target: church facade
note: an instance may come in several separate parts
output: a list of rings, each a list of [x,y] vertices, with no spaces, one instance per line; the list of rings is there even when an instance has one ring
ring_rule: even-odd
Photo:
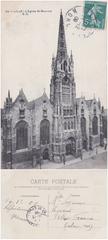
[[[44,91],[43,95],[39,98],[30,102],[29,103],[22,89],[20,91],[15,101],[13,102],[10,96],[10,91],[8,91],[8,96],[2,110],[2,162],[5,168],[11,168],[14,163],[32,160],[33,165],[37,161],[44,159],[48,159],[49,161],[58,162],[66,161],[68,155],[71,155],[76,158],[81,156],[83,149],[86,151],[91,150],[98,146],[103,146],[103,137],[102,114],[102,110],[100,102],[95,99],[87,100],[83,97],[79,98],[76,97],[76,84],[74,76],[74,64],[72,52],[68,56],[66,43],[64,25],[62,12],[60,16],[58,39],[57,53],[56,57],[52,57],[50,90],[50,100]]]

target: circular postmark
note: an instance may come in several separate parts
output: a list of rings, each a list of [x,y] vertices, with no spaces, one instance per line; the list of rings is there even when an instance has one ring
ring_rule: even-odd
[[[45,216],[47,216],[47,212],[45,208],[39,205],[33,205],[35,206],[31,206],[28,210],[26,214],[26,218],[29,224],[33,226],[38,226],[40,222],[42,217]]]
[[[71,30],[72,35],[77,35],[79,37],[88,38],[93,35],[94,31],[93,29],[86,28],[83,24],[83,6],[77,5],[73,7],[66,12],[65,16],[66,30],[67,28],[70,32]]]

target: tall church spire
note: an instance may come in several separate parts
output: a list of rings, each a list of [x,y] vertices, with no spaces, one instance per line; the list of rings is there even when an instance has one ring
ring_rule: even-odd
[[[65,35],[64,24],[62,12],[61,10],[60,17],[59,26],[58,41],[57,55],[57,59],[60,60],[65,59],[67,56],[67,51],[66,42]]]

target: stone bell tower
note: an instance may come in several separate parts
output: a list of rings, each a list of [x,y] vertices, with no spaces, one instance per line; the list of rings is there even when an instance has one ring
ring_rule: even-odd
[[[75,101],[76,93],[76,87],[74,79],[74,64],[73,60],[72,51],[69,57],[67,53],[67,49],[65,35],[64,25],[62,11],[60,15],[59,28],[58,39],[57,54],[55,59],[53,56],[52,61],[52,75],[50,87],[50,100],[53,105],[57,107],[57,105],[70,105],[70,106],[74,105]]]
[[[76,85],[74,79],[74,65],[72,53],[68,57],[66,42],[64,25],[62,11],[60,14],[59,27],[58,40],[57,53],[55,58],[53,55],[52,62],[52,72],[50,88],[50,100],[54,110],[53,119],[53,140],[52,138],[53,146],[53,152],[56,160],[57,159],[61,162],[63,158],[65,153],[65,149],[64,136],[65,135],[64,128],[64,118],[67,114],[69,117],[75,114],[76,90]],[[76,121],[75,118],[74,121]]]

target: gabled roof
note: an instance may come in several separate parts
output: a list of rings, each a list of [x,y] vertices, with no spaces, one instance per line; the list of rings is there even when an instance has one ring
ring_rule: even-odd
[[[45,101],[50,104],[50,102],[48,98],[48,97],[45,92],[44,92],[42,96],[30,102],[28,102],[28,108],[31,110],[35,108],[38,108],[42,103],[43,105],[44,100]]]
[[[12,105],[13,107],[16,102],[21,100],[22,98],[26,104],[27,108],[30,110],[35,109],[33,108],[38,108],[40,105],[44,103],[44,101],[50,104],[51,106],[51,104],[46,93],[45,94],[45,89],[43,95],[40,97],[36,99],[29,102],[28,101],[23,91],[23,90],[22,88],[19,92],[19,93]]]
[[[28,104],[27,98],[26,97],[23,91],[23,90],[22,88],[19,92],[18,96],[17,97],[13,103],[13,105],[18,101],[22,99],[23,99],[26,104]]]

